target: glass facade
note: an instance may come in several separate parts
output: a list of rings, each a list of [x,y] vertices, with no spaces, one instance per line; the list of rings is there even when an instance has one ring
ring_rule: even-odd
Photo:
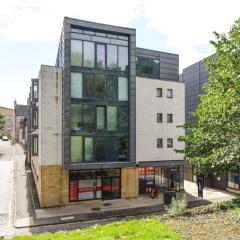
[[[70,190],[69,198],[70,202],[73,202],[85,200],[101,199],[105,200],[110,199],[116,199],[121,197],[121,184],[120,177],[121,173],[120,169],[108,169],[104,170],[99,170],[77,171],[70,171],[69,182],[69,192]]]
[[[128,161],[128,124],[129,118],[128,104],[129,79],[128,81],[129,71],[128,36],[122,36],[118,34],[113,34],[91,31],[84,29],[76,29],[72,28],[71,32],[71,126],[71,163],[92,162],[109,162]]]

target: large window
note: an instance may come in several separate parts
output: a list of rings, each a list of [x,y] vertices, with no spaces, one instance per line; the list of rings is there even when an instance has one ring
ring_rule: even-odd
[[[83,53],[84,59],[84,67],[86,67],[93,68],[94,66],[95,53],[94,48],[94,43],[92,42],[88,42],[84,41],[84,55]]]
[[[89,98],[90,96],[90,98],[94,97],[94,75],[92,74],[84,74],[84,78],[85,90],[85,97]]]
[[[83,126],[84,130],[94,130],[95,126],[94,128],[95,124],[93,123],[95,123],[94,118],[95,107],[92,105],[83,105]]]
[[[93,161],[93,138],[91,137],[85,137],[84,142],[85,143],[84,146],[85,144],[84,149],[84,153],[85,157],[84,160],[87,161]]]
[[[148,58],[142,57],[137,57],[136,71],[137,75],[138,76],[150,78],[154,78],[159,79],[160,77],[160,64],[159,60],[155,59]]]
[[[126,47],[119,46],[118,49],[118,66],[120,71],[127,71],[128,69],[128,48]]]
[[[124,77],[118,77],[118,100],[121,101],[128,101],[128,79]]]
[[[32,122],[33,128],[37,128],[38,126],[38,109],[33,109],[33,113],[32,111],[33,115]]]
[[[82,41],[78,40],[71,40],[71,65],[78,66],[82,66]]]
[[[117,69],[117,46],[113,45],[107,45],[107,65],[108,69],[114,70],[112,69]]]
[[[76,133],[78,133],[82,132],[83,128],[82,121],[82,105],[80,104],[72,104],[71,107],[71,130]]]
[[[128,159],[128,137],[119,137],[118,142],[118,160],[121,161],[127,161]]]
[[[124,107],[120,106],[118,108],[118,130],[122,131],[126,131],[128,128],[128,107]]]
[[[71,136],[71,162],[73,163],[78,162],[82,162],[83,158],[82,157],[83,153],[82,144],[83,146],[82,141],[82,136]]]
[[[97,50],[96,62],[96,66],[99,68],[105,68],[106,61],[105,60],[106,53],[104,52],[106,51],[105,48],[106,48],[105,45],[101,44],[97,44],[96,46]]]
[[[38,135],[32,135],[32,154],[33,156],[37,156],[38,154]]]
[[[104,74],[96,74],[96,97],[99,99],[105,99],[106,95],[106,79]]]
[[[108,75],[107,78],[107,99],[110,100],[117,100],[118,96],[118,80],[117,76],[113,75]]]
[[[97,123],[96,126],[97,124],[97,129],[100,130],[105,129],[105,109],[107,109],[103,106],[99,106],[96,108],[97,112],[97,117],[96,121],[97,119]]]
[[[113,131],[117,130],[117,107],[115,106],[108,106],[107,109],[107,128],[109,131]]]
[[[74,98],[82,98],[82,73],[72,72],[71,75],[71,97]]]

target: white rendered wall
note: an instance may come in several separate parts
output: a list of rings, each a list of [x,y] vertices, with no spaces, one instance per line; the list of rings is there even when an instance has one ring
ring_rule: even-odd
[[[57,68],[52,66],[43,66],[42,64],[39,74],[39,161],[40,165],[62,165],[62,72],[61,68]]]
[[[136,162],[147,161],[176,160],[183,160],[183,154],[177,154],[174,149],[184,149],[184,144],[177,140],[180,135],[184,135],[184,130],[176,127],[183,124],[185,120],[185,104],[184,85],[183,83],[138,77],[136,79]],[[162,88],[163,93],[163,97],[156,97],[156,88]],[[163,113],[163,123],[157,123],[157,113]],[[167,123],[167,113],[173,113],[173,123]],[[163,148],[157,148],[157,138],[163,138]],[[167,148],[167,138],[173,138],[173,148]],[[167,98],[167,89],[173,89],[173,98]]]

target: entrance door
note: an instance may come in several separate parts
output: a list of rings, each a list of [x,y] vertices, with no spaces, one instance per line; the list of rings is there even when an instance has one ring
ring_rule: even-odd
[[[170,172],[169,181],[169,188],[173,190],[178,191],[180,190],[180,185],[179,172],[177,171],[172,171],[174,172]]]
[[[120,178],[118,177],[108,177],[106,178],[102,178],[102,198],[103,200],[119,198],[120,196]]]

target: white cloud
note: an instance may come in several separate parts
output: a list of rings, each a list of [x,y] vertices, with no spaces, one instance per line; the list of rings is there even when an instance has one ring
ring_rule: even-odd
[[[26,42],[30,41],[49,42],[58,42],[62,25],[63,17],[66,16],[122,26],[127,26],[134,20],[143,16],[146,20],[146,27],[159,32],[166,37],[166,46],[173,48],[180,54],[181,66],[185,67],[214,52],[208,41],[214,37],[210,34],[215,30],[221,32],[226,32],[235,19],[239,18],[240,0],[210,0],[200,0],[196,1],[190,0],[122,0],[121,1],[105,0],[100,1],[94,0],[89,0],[85,1],[79,0],[58,1],[40,0],[9,0],[1,2],[0,15],[0,41],[21,41]],[[165,51],[167,49],[156,49]]]

